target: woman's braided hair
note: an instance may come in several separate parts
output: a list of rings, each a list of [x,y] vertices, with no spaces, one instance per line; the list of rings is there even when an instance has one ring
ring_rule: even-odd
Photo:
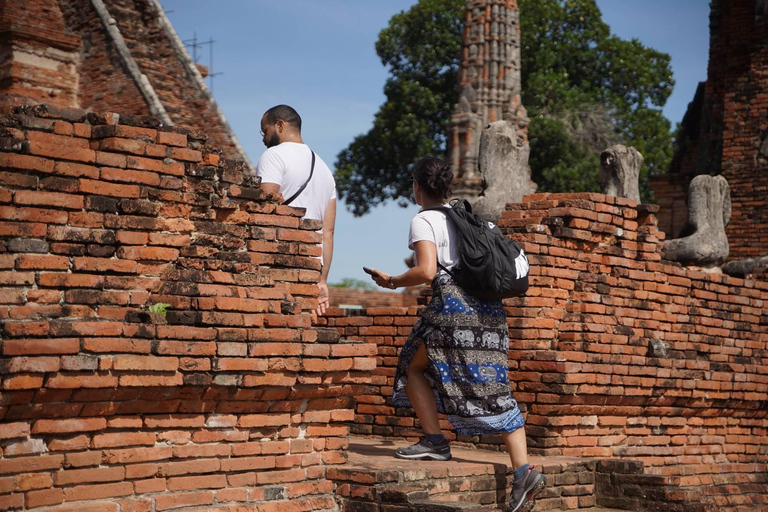
[[[429,156],[421,158],[413,167],[412,174],[414,179],[428,195],[437,199],[446,199],[450,196],[454,177],[451,171],[449,163],[436,157]]]

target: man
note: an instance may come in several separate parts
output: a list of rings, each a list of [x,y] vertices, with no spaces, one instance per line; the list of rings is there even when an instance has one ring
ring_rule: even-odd
[[[317,314],[324,314],[329,304],[329,294],[327,279],[332,259],[336,209],[336,188],[332,172],[319,156],[314,155],[314,166],[310,180],[313,158],[313,153],[301,139],[301,118],[294,109],[286,105],[278,105],[268,110],[263,116],[261,122],[261,133],[264,143],[267,148],[258,161],[256,173],[262,180],[261,188],[267,192],[280,193],[287,199],[297,195],[290,203],[291,206],[306,208],[304,218],[322,220],[322,267],[319,285],[318,307]]]

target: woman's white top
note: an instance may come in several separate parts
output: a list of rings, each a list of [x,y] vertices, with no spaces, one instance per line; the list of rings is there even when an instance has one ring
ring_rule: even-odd
[[[459,256],[457,248],[452,241],[456,239],[456,226],[448,219],[446,214],[439,210],[420,211],[411,221],[408,248],[415,251],[415,243],[421,241],[430,241],[436,245],[438,262],[446,268],[450,269],[459,263]],[[451,208],[448,204],[442,205]]]

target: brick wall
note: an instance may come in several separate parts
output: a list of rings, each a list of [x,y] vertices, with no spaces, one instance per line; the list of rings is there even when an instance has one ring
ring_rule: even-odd
[[[336,287],[331,286],[330,289],[330,302],[331,306],[341,306],[346,305],[350,306],[375,307],[402,307],[415,306],[422,291],[422,288],[414,288],[406,289],[400,292],[388,292],[373,290],[365,290]]]
[[[657,230],[654,205],[636,205],[633,201],[596,194],[539,194],[526,197],[523,203],[508,206],[498,224],[522,243],[531,261],[531,287],[526,297],[506,300],[511,339],[510,364],[512,386],[526,416],[530,452],[540,455],[640,459],[649,475],[665,476],[665,489],[653,495],[671,501],[681,485],[696,488],[712,482],[713,473],[730,473],[719,482],[754,487],[768,494],[768,482],[761,476],[768,468],[768,410],[765,406],[768,396],[768,281],[746,280],[687,268],[661,260],[663,234]],[[326,321],[345,337],[361,339],[378,345],[378,364],[372,384],[360,398],[353,432],[389,437],[416,437],[419,433],[412,411],[393,409],[390,399],[397,356],[419,312],[414,308],[374,308],[358,312],[335,312]],[[498,438],[459,436],[457,440],[487,446],[500,442]]]
[[[319,276],[317,221],[301,221],[301,210],[280,206],[276,198],[254,187],[237,166],[225,162],[198,137],[182,131],[144,128],[154,123],[142,118],[27,107],[0,118],[0,328],[3,356],[0,365],[0,509],[29,509],[53,505],[57,511],[156,511],[202,507],[208,510],[308,511],[334,509],[333,484],[325,478],[326,466],[343,462],[354,402],[375,363],[372,345],[340,341],[337,332],[310,327]],[[149,312],[148,305],[169,303],[167,315]]]
[[[38,103],[52,102],[66,107],[76,106],[78,85],[77,68],[81,38],[64,32],[64,20],[55,0],[5,0],[0,6],[0,94],[0,105],[5,107],[22,103],[21,99]]]

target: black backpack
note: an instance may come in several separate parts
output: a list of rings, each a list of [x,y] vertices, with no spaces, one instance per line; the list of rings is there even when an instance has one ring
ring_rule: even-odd
[[[451,207],[435,207],[427,210],[442,210],[456,227],[457,239],[453,242],[457,244],[460,262],[454,269],[449,270],[438,263],[440,267],[451,275],[457,284],[470,294],[483,299],[499,299],[524,295],[528,288],[528,260],[522,248],[513,240],[503,235],[498,226],[473,213],[469,202],[464,199],[457,199],[451,202]]]

